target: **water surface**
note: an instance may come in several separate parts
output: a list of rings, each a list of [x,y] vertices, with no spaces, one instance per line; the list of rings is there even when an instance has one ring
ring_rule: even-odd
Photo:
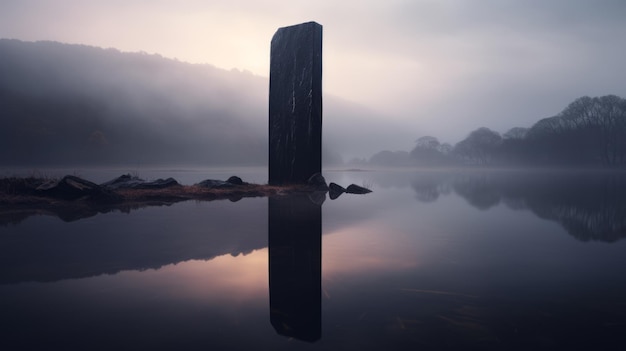
[[[326,350],[433,349],[553,350],[580,347],[608,350],[621,348],[626,338],[626,239],[626,179],[621,174],[498,172],[379,172],[325,172],[326,179],[346,186],[351,183],[370,185],[375,192],[364,196],[344,194],[335,200],[304,197],[285,199],[249,198],[236,201],[187,202],[94,214],[82,218],[45,215],[0,216],[0,348],[4,350],[49,349],[229,349]],[[188,184],[202,180],[203,174],[189,173]],[[254,179],[263,179],[263,174],[251,175]]]

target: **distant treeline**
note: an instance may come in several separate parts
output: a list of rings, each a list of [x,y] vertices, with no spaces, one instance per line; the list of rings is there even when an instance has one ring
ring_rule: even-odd
[[[446,143],[440,143],[436,137],[424,136],[417,139],[415,147],[410,151],[383,151],[374,155],[368,160],[353,160],[353,163],[369,164],[379,166],[413,166],[422,167],[485,166],[594,167],[602,167],[609,168],[626,166],[626,100],[614,95],[598,97],[581,97],[572,102],[561,112],[555,116],[542,119],[529,128],[515,127],[502,134],[484,127],[474,130],[463,140],[453,146]]]

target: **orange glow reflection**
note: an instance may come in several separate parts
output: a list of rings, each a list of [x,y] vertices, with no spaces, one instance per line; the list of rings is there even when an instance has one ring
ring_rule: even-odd
[[[413,243],[408,243],[409,237],[406,232],[392,230],[384,225],[373,222],[365,222],[358,226],[352,226],[337,231],[324,236],[322,252],[323,262],[322,268],[324,277],[332,279],[335,275],[380,273],[394,270],[403,270],[418,267],[420,255]]]
[[[122,280],[124,275],[133,285],[138,284],[144,288],[163,294],[163,298],[173,297],[177,299],[183,298],[189,300],[209,300],[228,303],[249,301],[257,299],[261,296],[267,296],[268,278],[268,253],[266,249],[256,250],[246,255],[241,255],[234,257],[230,255],[223,255],[207,261],[193,260],[165,266],[159,269],[140,272],[124,272],[119,274]]]

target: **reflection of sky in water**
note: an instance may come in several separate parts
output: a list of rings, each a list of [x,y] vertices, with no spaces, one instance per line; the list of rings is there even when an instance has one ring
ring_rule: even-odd
[[[369,275],[417,267],[419,261],[418,252],[408,246],[406,241],[402,240],[401,234],[389,233],[385,226],[377,223],[367,223],[333,232],[323,237],[323,269],[324,277],[330,279],[334,276],[351,275]]]
[[[44,289],[55,296],[60,297],[65,294],[91,299],[125,299],[132,296],[142,297],[146,300],[159,301],[178,300],[193,304],[209,302],[218,306],[236,305],[241,303],[259,300],[260,297],[267,296],[267,249],[253,251],[247,255],[223,255],[207,261],[193,260],[164,266],[158,269],[150,269],[139,271],[124,271],[111,275],[104,275],[88,278],[64,280],[52,283],[20,283],[27,289]]]
[[[373,183],[374,193],[363,196],[345,194],[335,201],[326,200],[322,208],[322,338],[314,347],[322,349],[379,349],[391,346],[447,345],[451,348],[486,343],[502,347],[502,339],[515,345],[545,347],[580,342],[591,344],[593,340],[614,340],[626,321],[626,285],[621,267],[626,267],[626,240],[583,242],[572,237],[554,220],[541,219],[530,210],[511,209],[503,200],[487,209],[470,206],[469,201],[451,190],[423,202],[400,176],[394,183]],[[247,349],[257,347],[299,349],[311,346],[278,336],[269,323],[267,224],[267,198],[203,203],[188,202],[160,208],[146,208],[126,214],[103,214],[68,224],[51,217],[32,217],[17,225],[0,228],[2,240],[25,238],[57,248],[81,248],[92,253],[90,258],[79,258],[99,276],[46,283],[0,284],[1,327],[9,333],[36,336],[45,341],[76,337],[73,346],[99,342],[113,348],[118,342],[133,347],[177,346]],[[367,172],[330,173],[328,181],[362,184],[381,175]],[[103,274],[96,269],[120,264],[118,274]],[[35,233],[43,225],[51,232]],[[63,255],[50,256],[58,261]]]
[[[136,285],[144,289],[157,291],[173,298],[191,301],[210,301],[217,304],[237,304],[266,297],[268,284],[267,269],[267,248],[256,250],[248,254],[235,256],[229,255],[222,255],[207,261],[193,260],[165,266],[157,270],[149,270],[141,272],[120,272],[120,282]]]
[[[607,278],[616,279],[619,273],[615,270],[597,270],[597,265],[620,266],[626,261],[619,253],[626,249],[626,242],[622,241],[611,245],[603,243],[584,243],[571,239],[557,223],[542,220],[530,213],[512,210],[501,204],[487,211],[468,207],[464,200],[456,196],[442,197],[434,203],[423,204],[412,199],[408,193],[393,195],[398,201],[383,201],[384,194],[363,198],[364,207],[376,203],[381,206],[372,217],[334,231],[325,231],[323,253],[325,277],[339,275],[384,276],[386,272],[408,272],[412,275],[420,275],[420,280],[411,281],[409,285],[428,288],[439,288],[444,285],[454,286],[459,289],[472,289],[473,293],[482,291],[488,293],[490,289],[516,287],[521,289],[543,287],[557,290],[567,285],[584,285]],[[334,221],[332,205],[326,204],[324,222]]]

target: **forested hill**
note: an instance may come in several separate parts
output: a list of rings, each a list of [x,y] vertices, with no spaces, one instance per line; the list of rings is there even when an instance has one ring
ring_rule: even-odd
[[[268,79],[236,70],[224,70],[208,65],[191,64],[144,53],[125,53],[117,50],[52,42],[28,42],[0,39],[0,166],[25,165],[44,165],[169,164],[214,166],[219,165],[265,165],[267,161],[267,119]],[[329,119],[338,126],[325,132],[324,162],[339,161],[338,150],[351,144],[341,138],[343,128],[363,113],[358,106],[333,97],[324,96],[325,109],[331,111]]]
[[[369,164],[383,166],[488,166],[575,167],[598,168],[626,168],[626,99],[613,95],[593,97],[586,96],[576,99],[555,116],[541,119],[529,128],[515,127],[502,134],[485,127],[479,128],[469,133],[465,139],[454,145],[439,142],[438,138],[431,136],[423,136],[417,139],[415,147],[410,151],[382,151],[370,157]]]
[[[208,65],[193,65],[142,53],[122,53],[116,50],[47,42],[30,43],[13,40],[0,40],[0,164],[10,164],[171,163],[205,162],[209,163],[262,163],[266,159],[264,135],[258,131],[266,128],[264,99],[267,92],[266,80],[246,73],[224,71]]]

